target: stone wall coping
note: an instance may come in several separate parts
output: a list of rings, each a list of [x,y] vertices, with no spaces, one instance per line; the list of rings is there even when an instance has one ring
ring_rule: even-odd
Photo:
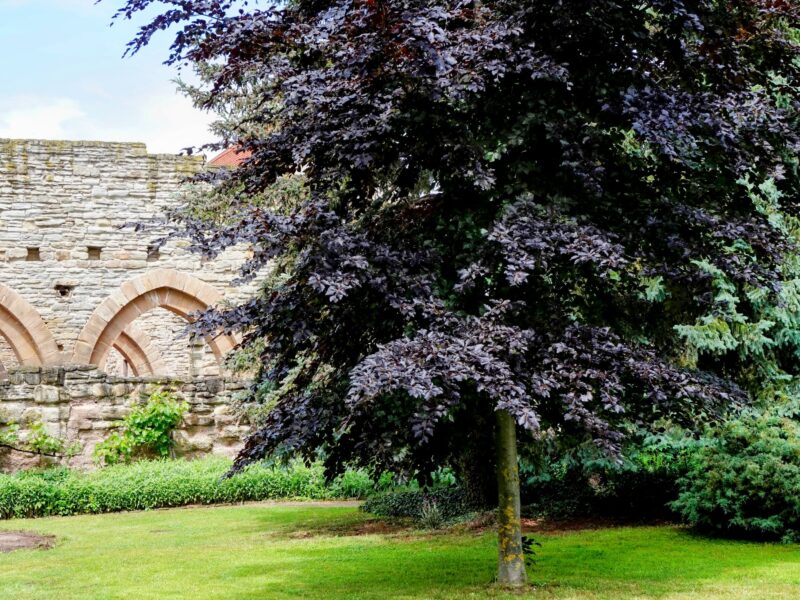
[[[64,366],[38,367],[22,366],[8,369],[6,379],[0,380],[0,386],[7,383],[23,379],[25,375],[39,374],[45,376],[49,380],[63,381],[69,373],[90,373],[94,375],[91,379],[116,384],[124,383],[135,384],[156,384],[176,386],[201,383],[224,383],[226,388],[230,386],[240,386],[244,387],[250,385],[250,380],[246,378],[229,376],[223,377],[212,375],[199,375],[193,378],[184,378],[164,376],[147,376],[143,377],[131,376],[124,377],[108,374],[92,365],[66,365]]]
[[[174,153],[148,153],[146,144],[142,142],[122,142],[95,140],[73,140],[53,139],[31,138],[4,138],[0,137],[0,144],[9,144],[25,146],[34,145],[42,146],[54,150],[62,150],[67,147],[88,148],[100,148],[117,149],[122,148],[133,149],[149,156],[162,158],[167,157],[183,160],[190,162],[195,162],[201,165],[205,163],[205,158],[201,155],[189,155]]]

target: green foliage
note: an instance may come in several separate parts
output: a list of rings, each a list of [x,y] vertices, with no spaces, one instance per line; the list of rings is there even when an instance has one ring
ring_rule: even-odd
[[[646,520],[672,518],[674,514],[667,505],[678,497],[677,480],[689,469],[689,462],[696,448],[704,443],[677,429],[667,429],[661,433],[636,436],[637,441],[628,445],[621,461],[614,461],[592,449],[580,448],[574,451],[563,453],[556,451],[534,462],[529,457],[521,463],[522,499],[527,511],[560,519],[577,517],[598,516],[636,520]]]
[[[469,513],[476,508],[470,505],[463,490],[459,487],[449,487],[429,490],[418,490],[391,492],[375,495],[367,499],[361,507],[363,511],[384,517],[397,517],[412,518],[422,524],[427,520],[439,519],[443,522],[452,520]]]
[[[25,471],[12,475],[0,475],[0,519],[124,511],[197,504],[232,503],[247,501],[289,498],[308,499],[363,498],[374,491],[375,485],[364,473],[348,471],[326,484],[322,466],[318,463],[309,466],[296,462],[284,467],[255,464],[234,477],[222,479],[231,464],[230,460],[218,456],[193,461],[171,460],[141,461],[130,464],[117,464],[94,472],[84,473],[63,468]]]
[[[120,431],[114,433],[95,447],[95,459],[99,462],[109,465],[130,461],[137,457],[166,458],[170,456],[174,446],[173,431],[177,428],[188,409],[188,403],[180,402],[171,392],[159,391],[152,394],[145,405],[135,406],[127,416],[120,423]]]
[[[710,443],[697,451],[684,478],[680,480],[681,494],[672,506],[691,524],[702,530],[722,535],[731,535],[791,541],[800,541],[800,425],[791,411],[772,410],[765,414],[747,413],[730,421],[710,432]]]
[[[380,481],[374,482],[367,471],[363,469],[348,469],[329,483],[328,488],[330,492],[334,497],[349,498],[359,498],[364,497],[370,494],[376,489],[382,489]]]
[[[19,441],[19,425],[14,422],[6,422],[0,430],[0,445],[8,447],[16,447]]]
[[[435,499],[425,499],[420,510],[418,522],[421,527],[425,529],[438,529],[444,526],[445,522],[445,519]]]
[[[715,292],[713,298],[713,311],[700,317],[694,325],[676,325],[675,330],[686,342],[692,353],[722,354],[735,350],[744,358],[751,356],[762,356],[775,342],[768,336],[775,324],[768,316],[773,306],[765,307],[755,318],[750,318],[740,311],[740,299],[737,294],[737,288],[727,276],[718,268],[706,261],[695,261],[695,266],[710,277]],[[760,290],[752,290],[754,295],[750,300],[757,301],[763,297]]]
[[[0,431],[0,446],[14,449],[21,452],[36,454],[41,456],[70,457],[74,456],[79,452],[81,447],[80,443],[67,444],[65,440],[49,434],[41,421],[33,421],[27,424],[27,431],[24,436],[20,436],[21,427],[18,423],[10,421],[5,423]]]
[[[26,448],[33,452],[42,455],[51,455],[69,457],[75,456],[80,450],[81,446],[79,442],[68,445],[63,439],[48,434],[42,422],[39,421],[29,424],[29,433],[25,443]]]
[[[712,301],[705,312],[697,317],[694,323],[675,325],[674,330],[683,341],[688,364],[720,369],[732,375],[741,383],[764,405],[786,402],[800,391],[797,367],[800,356],[800,255],[794,250],[785,253],[779,269],[773,276],[774,294],[759,286],[737,284],[709,260],[694,260],[694,265],[707,276],[713,290]],[[736,182],[745,192],[756,211],[765,217],[771,227],[797,244],[800,240],[800,218],[785,209],[786,199],[772,177],[757,184],[745,177]],[[748,262],[755,260],[755,250],[742,240],[734,240],[727,248],[726,253],[744,255]]]
[[[260,193],[248,197],[248,202],[253,206],[287,212],[307,199],[309,194],[305,176],[301,173],[292,173],[278,177]],[[186,204],[185,208],[188,213],[209,223],[223,224],[228,222],[227,215],[237,208],[236,202],[229,196],[219,195],[214,189],[210,189],[206,186],[194,186],[186,196]],[[187,91],[191,93],[190,88],[183,88]]]
[[[647,277],[640,278],[642,289],[640,297],[652,303],[656,303],[664,301],[668,294],[664,284],[663,277],[659,276]]]

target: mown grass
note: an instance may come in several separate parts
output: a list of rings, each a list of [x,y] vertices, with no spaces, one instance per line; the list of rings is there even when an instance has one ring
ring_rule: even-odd
[[[53,550],[26,550],[0,555],[0,599],[230,599],[347,598],[352,599],[417,598],[515,598],[492,586],[496,548],[493,534],[468,532],[428,533],[407,530],[384,531],[357,509],[340,507],[243,505],[0,522],[0,530],[29,530],[59,537]],[[651,599],[764,599],[800,597],[800,547],[703,539],[676,527],[638,527],[535,535],[543,543],[537,564],[530,574],[535,585],[522,596],[534,598]]]

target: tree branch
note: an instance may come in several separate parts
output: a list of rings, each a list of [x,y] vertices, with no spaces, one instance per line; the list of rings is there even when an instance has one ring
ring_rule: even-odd
[[[0,443],[0,448],[5,448],[19,452],[36,455],[57,458],[63,458],[67,455],[63,454],[49,453],[26,449],[14,446],[10,444],[4,443]]]

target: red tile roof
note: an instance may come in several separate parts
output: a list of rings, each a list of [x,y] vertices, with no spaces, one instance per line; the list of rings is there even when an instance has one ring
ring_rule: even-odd
[[[235,147],[232,147],[225,150],[210,160],[208,164],[212,166],[223,167],[237,167],[245,160],[250,157],[252,153],[248,151],[239,149]]]

